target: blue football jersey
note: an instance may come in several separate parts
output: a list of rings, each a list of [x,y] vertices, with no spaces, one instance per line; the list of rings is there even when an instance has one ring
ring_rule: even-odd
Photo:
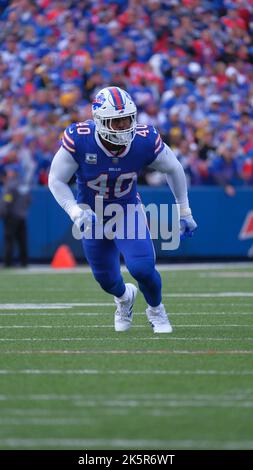
[[[70,125],[64,132],[62,139],[62,145],[72,156],[77,163],[78,167],[76,174],[78,190],[77,202],[87,204],[94,210],[96,194],[103,197],[104,204],[111,203],[119,203],[123,205],[136,202],[137,188],[137,178],[143,168],[151,164],[158,154],[163,150],[164,144],[159,134],[153,126],[138,126],[135,137],[131,144],[120,154],[115,154],[115,152],[111,152],[103,147],[95,130],[95,123],[91,120]]]

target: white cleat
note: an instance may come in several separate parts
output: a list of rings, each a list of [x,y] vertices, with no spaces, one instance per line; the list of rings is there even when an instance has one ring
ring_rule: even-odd
[[[147,308],[146,313],[149,322],[152,328],[154,333],[171,333],[173,330],[167,315],[163,304],[161,304],[157,307],[153,308],[150,306]]]
[[[117,309],[115,313],[114,321],[115,331],[120,332],[126,331],[130,329],[132,323],[133,315],[133,305],[137,294],[137,290],[136,286],[130,283],[126,283],[126,288],[128,295],[128,299],[125,301],[120,301],[117,297],[113,297],[117,306]]]

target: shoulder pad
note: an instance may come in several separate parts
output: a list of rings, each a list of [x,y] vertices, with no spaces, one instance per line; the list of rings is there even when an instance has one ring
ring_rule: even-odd
[[[153,146],[154,151],[154,155],[156,156],[163,150],[164,146],[164,144],[161,137],[159,133],[155,127],[151,125],[142,125],[138,126],[137,125],[136,134],[147,138],[147,143],[148,141],[151,146]]]
[[[71,153],[75,153],[76,149],[75,148],[75,143],[76,129],[76,125],[74,124],[72,124],[66,128],[62,136],[62,144],[65,149]]]

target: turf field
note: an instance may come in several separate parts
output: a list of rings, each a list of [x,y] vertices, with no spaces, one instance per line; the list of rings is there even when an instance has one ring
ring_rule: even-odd
[[[175,330],[171,335],[153,335],[144,314],[145,303],[141,295],[136,298],[134,324],[130,332],[115,333],[113,327],[114,304],[111,297],[100,290],[89,272],[76,272],[0,271],[0,358],[0,449],[253,449],[253,265],[237,266],[228,265],[176,270],[162,266],[164,301]],[[131,279],[125,274],[125,280]]]

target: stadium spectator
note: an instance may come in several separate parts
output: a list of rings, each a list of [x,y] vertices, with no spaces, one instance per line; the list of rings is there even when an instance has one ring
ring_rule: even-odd
[[[34,184],[46,184],[51,159],[56,150],[54,137],[46,144],[44,136],[50,136],[52,132],[60,138],[63,130],[72,120],[81,121],[87,118],[89,103],[99,89],[111,83],[124,88],[132,95],[137,105],[141,121],[155,124],[168,141],[177,142],[184,137],[189,146],[194,142],[197,146],[197,160],[187,159],[197,177],[190,178],[189,183],[196,184],[200,181],[210,185],[210,178],[203,175],[212,164],[213,150],[228,141],[229,132],[234,131],[243,152],[239,157],[238,165],[242,170],[242,156],[247,161],[251,160],[252,142],[253,96],[253,49],[252,45],[253,27],[253,4],[247,0],[186,0],[149,0],[143,3],[132,0],[84,0],[77,2],[8,0],[1,2],[0,15],[0,146],[12,145],[16,128],[25,128],[24,142],[32,156],[30,161],[36,164]],[[251,178],[245,177],[245,172],[240,170],[236,184],[251,184]],[[202,133],[211,132],[208,144],[210,151],[203,145]],[[178,109],[177,126],[171,113],[173,109]],[[5,166],[4,152],[0,151],[0,165]]]
[[[236,160],[232,145],[229,143],[223,144],[219,147],[217,157],[214,158],[210,167],[209,171],[215,183],[223,187],[227,195],[234,196],[236,192],[235,186],[239,177],[238,164]]]

